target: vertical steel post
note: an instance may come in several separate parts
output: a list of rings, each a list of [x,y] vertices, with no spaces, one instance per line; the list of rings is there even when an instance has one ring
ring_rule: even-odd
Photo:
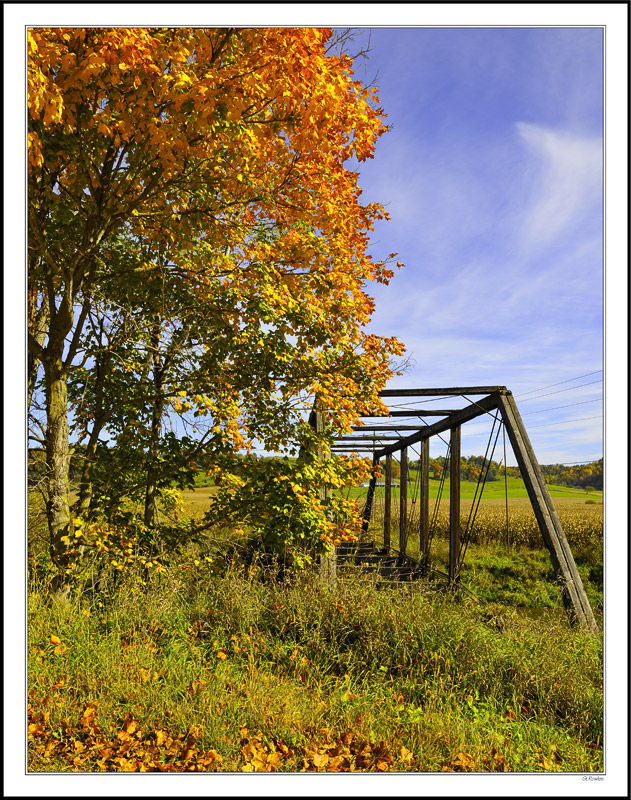
[[[392,454],[387,454],[385,458],[385,473],[384,477],[385,485],[383,533],[383,540],[384,548],[389,548],[391,543],[391,517],[392,495]]]
[[[407,495],[408,473],[408,452],[406,447],[401,450],[400,465],[400,508],[399,541],[399,550],[402,555],[405,555],[407,542]]]
[[[429,539],[429,439],[426,439],[421,442],[420,474],[420,506],[419,510],[420,516],[419,529],[419,550],[421,563],[426,565],[428,561]]]
[[[377,477],[375,473],[374,468],[378,466],[379,460],[376,456],[373,455],[373,475],[369,483],[363,514],[362,533],[367,533],[372,513],[374,495]]]
[[[512,394],[508,392],[499,398],[498,405],[534,511],[544,542],[550,553],[551,559],[561,591],[563,601],[571,619],[592,633],[596,633],[598,628],[571,551],[543,476]]]
[[[461,426],[456,426],[451,429],[450,468],[450,528],[449,551],[449,583],[455,582],[458,577],[458,558],[460,546],[460,462],[461,440]]]

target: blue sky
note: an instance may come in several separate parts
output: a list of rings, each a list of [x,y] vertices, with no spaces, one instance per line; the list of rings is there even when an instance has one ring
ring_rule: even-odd
[[[396,251],[405,266],[386,287],[370,287],[377,301],[371,329],[385,335],[395,335],[405,342],[415,365],[389,386],[507,385],[514,393],[541,463],[581,461],[602,456],[603,336],[603,89],[603,34],[600,28],[370,28],[371,53],[367,64],[357,63],[357,78],[377,81],[381,103],[393,129],[379,141],[374,159],[359,166],[363,200],[380,200],[392,218],[375,229],[374,255]],[[488,433],[482,424],[463,428],[463,452],[480,453]]]

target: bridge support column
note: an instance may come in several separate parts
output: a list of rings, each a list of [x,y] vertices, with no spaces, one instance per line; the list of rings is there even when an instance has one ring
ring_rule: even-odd
[[[387,454],[385,458],[385,472],[384,477],[385,485],[384,508],[383,535],[383,542],[384,548],[389,548],[391,543],[391,518],[392,496],[392,454]]]
[[[544,477],[535,455],[524,425],[512,394],[508,392],[500,396],[498,405],[534,511],[544,542],[550,553],[552,563],[555,570],[563,601],[571,620],[592,633],[597,633],[598,627],[588,600],[569,545],[546,485]]]
[[[421,563],[426,567],[428,563],[429,547],[429,439],[425,439],[421,443],[420,473],[419,512],[420,516],[419,527],[419,556]]]
[[[402,556],[406,554],[407,540],[407,497],[408,475],[408,452],[406,447],[401,450],[400,465],[400,509],[399,532],[399,550]]]
[[[450,453],[450,524],[449,547],[449,583],[454,583],[458,577],[458,560],[460,545],[460,462],[461,440],[461,429],[459,425],[451,428]]]

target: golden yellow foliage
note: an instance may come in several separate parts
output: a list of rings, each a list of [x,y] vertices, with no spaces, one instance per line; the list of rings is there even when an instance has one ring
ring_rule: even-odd
[[[96,296],[113,309],[128,309],[141,329],[170,314],[168,330],[193,331],[190,349],[177,353],[179,374],[163,381],[158,404],[162,413],[212,418],[213,448],[225,454],[251,449],[257,440],[273,451],[297,441],[306,420],[296,421],[294,398],[317,395],[327,420],[337,431],[349,430],[361,415],[383,408],[378,393],[392,373],[391,357],[404,351],[399,341],[365,332],[375,304],[365,289],[371,281],[389,282],[395,253],[380,261],[369,253],[370,233],[388,215],[379,203],[361,203],[358,175],[348,165],[373,157],[376,140],[388,129],[375,90],[368,91],[354,75],[352,58],[329,47],[334,31],[324,28],[41,28],[28,31],[29,289],[43,309],[52,309],[44,339],[34,321],[44,314],[33,313],[30,342],[45,368],[46,396],[65,398],[72,364],[66,362],[69,341],[72,353],[87,346],[84,324]],[[88,366],[73,423],[83,437],[121,406],[129,421],[116,437],[118,448],[141,452],[143,426],[136,424],[141,404],[146,414],[155,387],[137,388],[145,369],[139,357],[122,355],[129,339],[120,340],[106,370],[110,388],[89,402],[94,383]],[[66,434],[56,440],[57,454],[48,458],[49,523],[53,558],[60,562],[68,524]],[[67,401],[45,408],[52,430],[68,430]],[[295,502],[323,511],[302,487],[294,491]],[[321,480],[334,486],[340,471],[331,466]],[[343,539],[344,531],[322,531],[326,540]],[[166,264],[169,272],[168,292],[164,290]]]

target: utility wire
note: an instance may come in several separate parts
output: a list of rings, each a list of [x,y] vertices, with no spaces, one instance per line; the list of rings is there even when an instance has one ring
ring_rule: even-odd
[[[519,402],[526,402],[548,396],[569,391],[586,386],[602,382],[603,380],[602,378],[595,381],[589,382],[575,386],[542,395],[538,395],[537,397],[529,398]]]
[[[593,400],[583,401],[577,403],[569,404],[557,407],[554,407],[526,413],[521,416],[524,416],[546,412],[551,411],[579,405],[593,403],[598,402],[602,402],[602,398],[597,398]]]
[[[597,398],[596,400],[584,401],[577,403],[564,405],[564,406],[548,408],[532,412],[528,412],[522,415],[523,416],[557,410],[560,409],[600,401]],[[486,434],[481,432],[471,433],[472,429],[480,427],[480,423],[471,425],[466,433],[463,432],[462,436],[481,436]],[[550,423],[550,425],[561,424],[565,424],[568,422],[577,421],[579,420],[567,420],[554,423]],[[543,425],[536,425],[534,426],[529,426],[528,429],[539,427]],[[597,418],[595,417],[588,418],[580,418],[585,419]]]
[[[529,394],[549,388],[586,377],[596,374],[604,370],[600,369],[595,371],[570,379],[535,389],[529,391],[515,396],[518,397],[522,397]]]
[[[583,464],[596,463],[603,458],[601,457],[599,458],[595,458],[583,461],[567,462],[556,462],[552,465],[546,465],[549,466],[554,466],[558,465],[561,466],[568,465]]]
[[[603,414],[585,418],[580,418],[551,423],[542,424],[542,425],[529,426],[529,429],[532,429],[540,427],[553,426],[563,424],[568,424],[574,422],[587,420],[601,418],[603,417]]]

